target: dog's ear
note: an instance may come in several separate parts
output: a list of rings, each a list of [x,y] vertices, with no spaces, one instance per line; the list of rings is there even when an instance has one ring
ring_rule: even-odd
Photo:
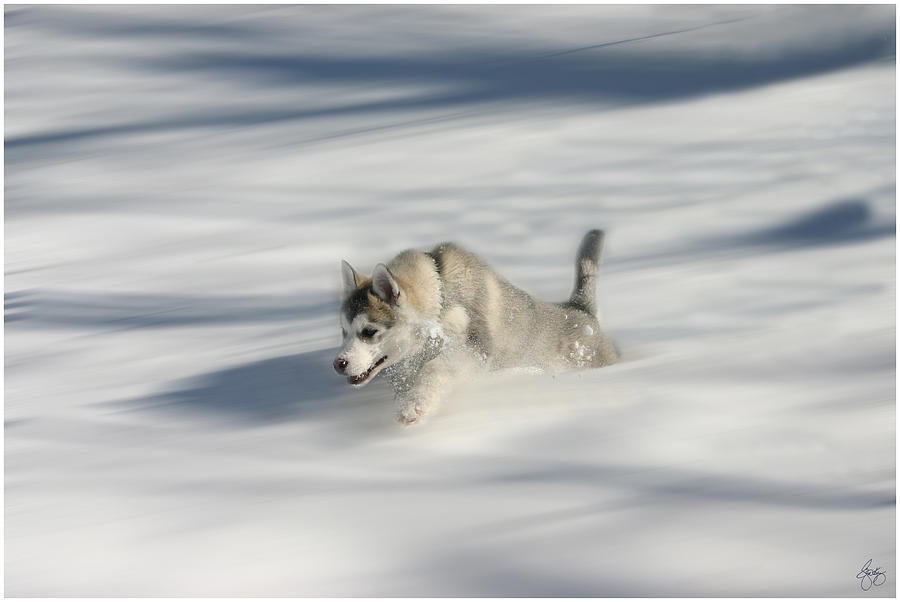
[[[399,301],[400,291],[399,286],[387,267],[383,264],[379,264],[373,269],[372,280],[372,286],[373,290],[378,297],[389,304],[395,304]]]
[[[342,271],[343,291],[344,297],[347,297],[358,288],[360,279],[357,273],[347,261],[342,260]]]

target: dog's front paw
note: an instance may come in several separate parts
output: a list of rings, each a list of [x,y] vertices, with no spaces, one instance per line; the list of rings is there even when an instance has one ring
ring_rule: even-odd
[[[425,413],[424,409],[414,404],[410,404],[401,408],[397,415],[397,421],[404,426],[409,426],[419,422]]]

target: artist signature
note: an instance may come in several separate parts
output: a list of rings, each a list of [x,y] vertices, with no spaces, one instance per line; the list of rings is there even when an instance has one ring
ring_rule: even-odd
[[[879,586],[885,583],[886,577],[884,570],[880,567],[876,567],[875,569],[871,569],[872,559],[869,559],[863,566],[857,575],[857,579],[860,579],[860,586],[863,591],[867,591],[873,586]]]

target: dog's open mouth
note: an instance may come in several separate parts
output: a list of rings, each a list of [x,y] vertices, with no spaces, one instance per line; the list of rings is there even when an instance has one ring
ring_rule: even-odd
[[[384,356],[374,363],[371,367],[361,374],[356,376],[348,376],[348,382],[351,384],[357,385],[362,383],[366,381],[371,375],[387,358],[387,356]]]

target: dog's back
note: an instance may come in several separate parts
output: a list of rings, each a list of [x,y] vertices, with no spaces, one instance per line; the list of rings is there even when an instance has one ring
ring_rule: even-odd
[[[603,332],[595,316],[595,296],[597,265],[603,237],[600,231],[592,230],[583,239],[576,261],[576,287],[569,301],[557,304],[538,301],[502,277],[476,255],[452,243],[440,244],[428,253],[435,263],[442,285],[442,319],[451,320],[463,329],[467,344],[484,357],[492,368],[527,367],[556,370],[584,367],[597,367],[613,363],[616,359],[615,349]]]

